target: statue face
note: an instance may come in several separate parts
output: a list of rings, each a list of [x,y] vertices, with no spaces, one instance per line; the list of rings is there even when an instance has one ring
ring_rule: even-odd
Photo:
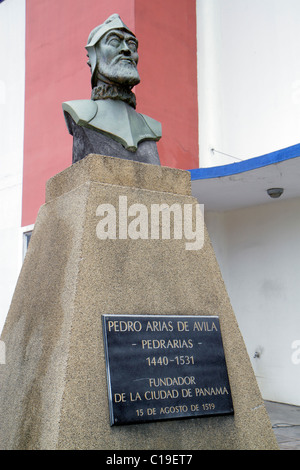
[[[109,31],[106,35],[104,35],[97,45],[96,50],[98,62],[98,77],[101,79],[108,79],[109,81],[120,85],[132,87],[140,82],[140,78],[137,70],[138,56],[137,49],[138,43],[136,38],[125,30],[117,29]]]

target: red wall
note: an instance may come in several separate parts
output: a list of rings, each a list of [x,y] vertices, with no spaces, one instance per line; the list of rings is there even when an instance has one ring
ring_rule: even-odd
[[[135,31],[139,41],[139,71],[141,78],[141,83],[136,89],[138,110],[153,117],[162,123],[162,139],[158,142],[158,147],[161,163],[167,166],[183,169],[190,169],[199,167],[198,146],[198,120],[197,87],[196,0],[136,0],[135,5],[136,29]]]
[[[26,2],[26,68],[23,194],[22,226],[34,223],[40,205],[44,203],[45,183],[49,178],[70,165],[72,161],[72,138],[67,131],[62,111],[61,103],[68,100],[90,98],[90,70],[87,64],[85,45],[90,31],[113,13],[119,13],[124,22],[135,31],[139,40],[139,45],[141,83],[135,90],[138,102],[138,110],[162,122],[163,136],[158,145],[162,164],[178,168],[193,168],[198,166],[197,96],[196,73],[196,27],[195,0],[84,0],[31,0]]]

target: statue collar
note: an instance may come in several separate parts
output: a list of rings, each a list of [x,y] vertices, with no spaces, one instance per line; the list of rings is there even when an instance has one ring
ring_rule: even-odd
[[[117,141],[123,145],[128,151],[136,152],[139,143],[145,140],[149,140],[158,141],[161,137],[161,124],[157,121],[145,115],[136,112],[133,108],[124,101],[107,98],[94,101],[92,100],[77,100],[63,103],[63,110],[70,115],[76,124],[104,134]]]

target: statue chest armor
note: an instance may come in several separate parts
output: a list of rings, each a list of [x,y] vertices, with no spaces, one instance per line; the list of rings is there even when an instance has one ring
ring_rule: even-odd
[[[121,144],[127,151],[136,152],[140,143],[147,140],[154,141],[158,141],[161,136],[161,124],[155,120],[145,115],[136,112],[131,106],[124,102],[119,100],[106,99],[94,101],[90,100],[77,100],[63,103],[63,107],[69,131],[73,136],[66,113],[70,115],[74,122],[78,125],[103,134]]]

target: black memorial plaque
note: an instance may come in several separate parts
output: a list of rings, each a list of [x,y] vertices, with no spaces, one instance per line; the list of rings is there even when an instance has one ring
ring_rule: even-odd
[[[103,315],[104,338],[111,425],[118,425],[172,419],[217,415],[233,414],[233,407],[221,335],[219,318],[215,316],[205,316],[117,315]]]

